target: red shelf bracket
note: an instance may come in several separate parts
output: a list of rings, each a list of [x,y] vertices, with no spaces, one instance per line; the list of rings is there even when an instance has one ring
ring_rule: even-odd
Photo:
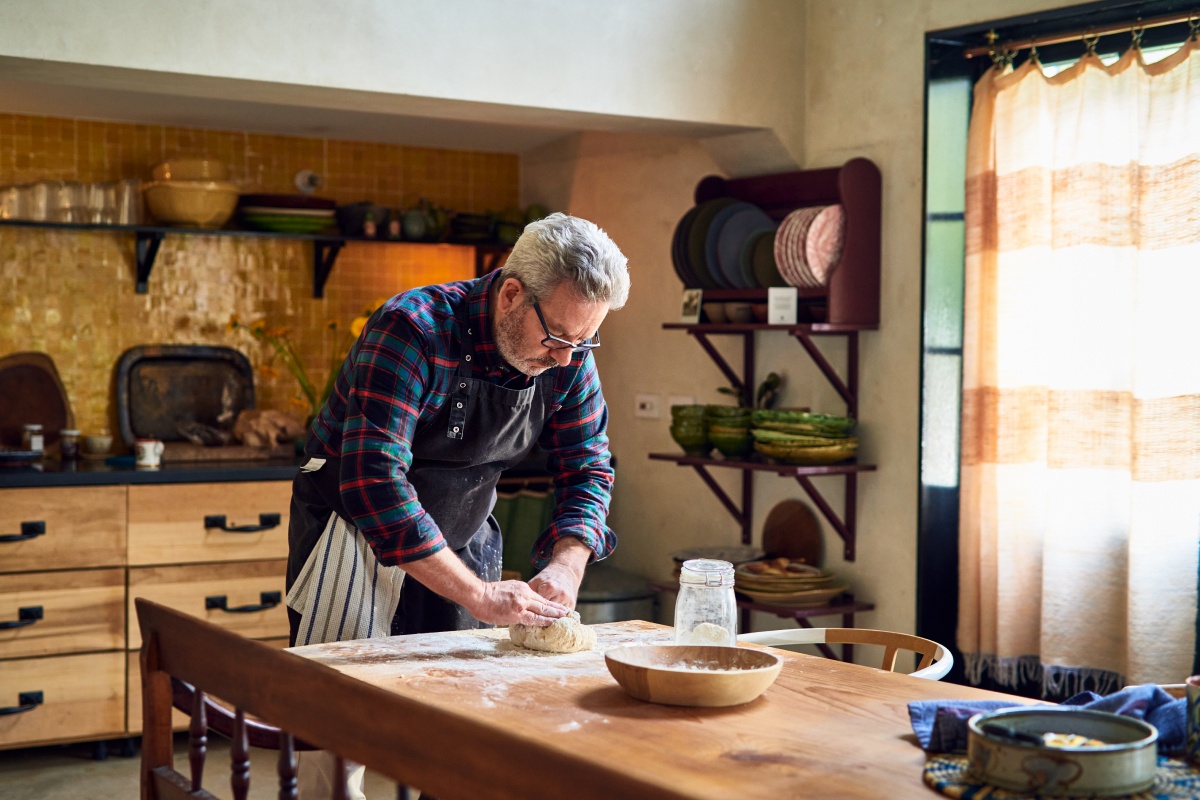
[[[734,518],[740,526],[742,535],[742,543],[747,545],[751,543],[752,539],[751,501],[752,481],[750,472],[742,472],[742,488],[741,509],[737,506],[725,491],[701,464],[693,464],[693,468]]]
[[[847,405],[848,416],[857,418],[858,333],[853,331],[843,334],[847,341],[847,373],[848,379],[845,383],[806,330],[792,329],[791,333],[801,344],[819,369]]]
[[[840,517],[806,475],[798,474],[794,476],[796,480],[810,497],[844,542],[844,560],[851,561],[855,560],[856,527],[856,474],[850,473],[844,476],[845,483],[844,516]]]

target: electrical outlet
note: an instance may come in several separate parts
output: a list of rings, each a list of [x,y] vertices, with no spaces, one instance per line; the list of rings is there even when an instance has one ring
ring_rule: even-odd
[[[656,394],[637,394],[635,397],[635,417],[639,418],[656,419],[660,418],[661,396]]]
[[[669,395],[667,399],[668,408],[669,407],[680,405],[696,405],[696,400],[695,396],[687,395]]]

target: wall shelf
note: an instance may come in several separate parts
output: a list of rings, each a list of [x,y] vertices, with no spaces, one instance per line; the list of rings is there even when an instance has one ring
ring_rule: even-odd
[[[495,268],[511,248],[507,245],[491,243],[461,242],[414,242],[323,234],[294,234],[265,231],[222,228],[210,229],[147,225],[124,225],[48,222],[24,220],[0,220],[0,227],[10,226],[70,231],[91,231],[125,233],[134,233],[136,240],[136,263],[135,292],[144,295],[149,292],[149,280],[161,244],[166,235],[203,236],[226,236],[281,239],[308,241],[313,242],[313,298],[323,298],[325,284],[344,245],[353,241],[377,245],[437,246],[446,244],[474,248],[476,275],[483,275]]]

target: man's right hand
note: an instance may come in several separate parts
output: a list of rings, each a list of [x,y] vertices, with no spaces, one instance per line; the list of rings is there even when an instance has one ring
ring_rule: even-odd
[[[546,599],[532,589],[527,583],[517,580],[495,582],[485,582],[478,600],[467,609],[478,621],[496,625],[520,624],[543,627],[568,614],[570,610],[566,606]]]
[[[461,605],[480,622],[497,625],[523,624],[543,627],[568,614],[569,610],[566,606],[543,597],[522,581],[483,582],[450,549],[442,549],[431,556],[399,565],[409,575],[437,594]]]

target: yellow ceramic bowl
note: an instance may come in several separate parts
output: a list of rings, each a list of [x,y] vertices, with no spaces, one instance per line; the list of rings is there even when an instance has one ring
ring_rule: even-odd
[[[212,159],[202,158],[177,158],[156,164],[152,169],[152,177],[154,181],[180,180],[185,181],[228,181],[228,169],[224,163]]]
[[[215,181],[190,181],[172,180],[148,184],[145,188],[145,197],[149,211],[158,221],[165,224],[206,228],[219,228],[230,218],[236,206],[239,195],[236,186],[230,183]]]

